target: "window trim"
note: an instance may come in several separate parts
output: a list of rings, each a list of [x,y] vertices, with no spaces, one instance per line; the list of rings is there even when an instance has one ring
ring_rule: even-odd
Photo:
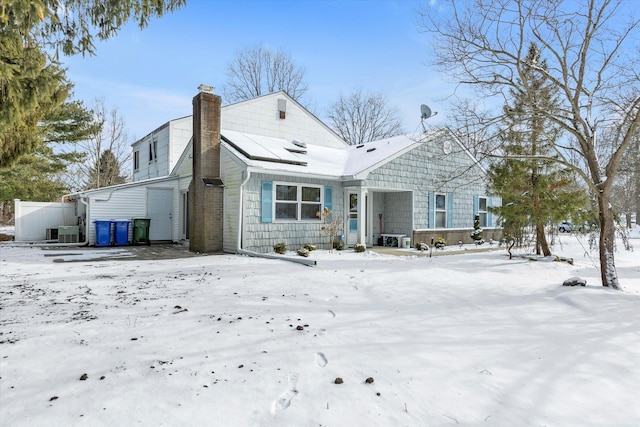
[[[291,182],[273,181],[272,196],[272,200],[271,205],[273,222],[285,223],[290,222],[308,222],[310,223],[321,222],[321,217],[311,218],[302,218],[302,205],[319,205],[319,211],[321,212],[324,206],[325,185]],[[276,204],[281,203],[296,204],[296,218],[277,218]],[[278,186],[287,186],[296,187],[296,200],[277,200],[277,190]],[[319,201],[302,201],[302,187],[307,188],[314,188],[319,190]]]
[[[149,163],[156,161],[157,161],[157,140],[158,139],[154,138],[149,142]]]
[[[447,228],[448,224],[448,194],[446,193],[440,193],[434,192],[434,228]],[[444,196],[444,208],[438,210],[437,203],[438,196]],[[444,226],[440,227],[438,225],[438,213],[444,213]]]
[[[480,228],[484,228],[488,227],[488,216],[489,198],[486,196],[478,196],[478,206],[477,215],[479,216],[480,222]],[[485,201],[485,208],[483,211],[481,207],[481,202],[483,198]],[[484,216],[484,225],[483,222],[483,214]]]
[[[139,150],[135,150],[133,154],[134,154],[134,171],[139,171],[140,167],[140,154]]]

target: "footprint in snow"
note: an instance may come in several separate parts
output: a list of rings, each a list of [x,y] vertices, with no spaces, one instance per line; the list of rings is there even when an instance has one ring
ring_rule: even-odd
[[[298,393],[296,387],[298,376],[298,374],[294,373],[290,373],[288,376],[288,389],[277,399],[272,403],[271,408],[271,414],[275,415],[279,412],[286,409],[290,406],[292,400]]]
[[[316,352],[315,355],[315,361],[318,366],[323,368],[324,367],[327,365],[328,361],[324,353],[320,352]]]
[[[327,310],[330,316],[332,317],[336,317],[336,316],[335,312],[331,310]]]

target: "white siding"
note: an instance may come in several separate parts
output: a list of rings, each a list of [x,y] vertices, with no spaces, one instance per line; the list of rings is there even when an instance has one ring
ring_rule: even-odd
[[[187,145],[182,154],[172,173],[173,175],[183,177],[191,177],[193,173],[192,142],[190,141]]]
[[[140,140],[136,141],[132,146],[133,151],[139,151],[139,169],[133,173],[133,180],[137,181],[170,175],[169,174],[178,162],[186,147],[192,135],[192,116],[182,118],[173,120],[161,126]],[[149,160],[149,148],[153,143],[156,139],[156,156],[153,160]]]
[[[168,165],[169,125],[165,124],[140,140],[135,142],[132,146],[133,151],[139,151],[139,169],[133,173],[133,180],[137,181],[169,175]],[[157,156],[154,160],[149,161],[149,147],[153,142],[154,138],[156,140]]]
[[[89,200],[90,205],[88,223],[89,221],[89,245],[95,245],[95,220],[113,220],[141,218],[147,218],[147,188],[153,188],[166,189],[168,188],[173,190],[172,206],[173,212],[179,212],[178,180],[154,184],[145,184],[129,186],[121,188],[112,188],[90,193]],[[172,220],[172,238],[175,242],[179,240],[179,215],[173,215]],[[130,241],[131,239],[131,229],[130,231]]]
[[[235,253],[238,247],[240,204],[240,187],[246,172],[244,166],[224,148],[221,149],[221,177],[224,184],[223,235],[223,251],[228,252]]]
[[[169,137],[170,141],[170,149],[168,161],[168,171],[170,172],[176,165],[188,144],[193,134],[193,119],[191,115],[180,119],[172,120],[170,123]]]
[[[268,136],[290,140],[296,139],[306,143],[331,147],[343,147],[347,144],[339,138],[334,132],[297,103],[281,92],[226,106],[222,108],[221,117],[221,129],[231,130]],[[286,100],[286,119],[280,119],[278,108],[278,99]]]
[[[46,229],[66,225],[78,225],[77,219],[75,215],[75,208],[74,204],[66,203],[26,202],[15,199],[15,241],[40,241],[46,239]]]

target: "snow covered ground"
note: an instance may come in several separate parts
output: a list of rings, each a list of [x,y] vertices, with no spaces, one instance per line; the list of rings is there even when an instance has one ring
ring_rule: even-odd
[[[106,261],[56,262],[50,251],[10,244],[0,244],[0,425],[13,426],[211,425],[218,426],[640,426],[640,231],[635,231],[634,252],[617,251],[616,262],[624,293],[600,287],[596,253],[585,257],[585,239],[562,235],[554,253],[575,258],[575,264],[509,259],[504,251],[433,257],[399,257],[353,252],[312,252],[319,265],[312,268],[284,261],[226,255],[152,261],[114,259]],[[572,275],[586,278],[587,287],[564,288],[560,284]]]

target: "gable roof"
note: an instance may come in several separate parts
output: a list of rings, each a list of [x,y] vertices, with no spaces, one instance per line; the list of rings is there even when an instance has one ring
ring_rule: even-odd
[[[234,110],[239,109],[243,109],[254,104],[261,104],[270,99],[276,100],[279,98],[284,98],[307,116],[332,138],[338,141],[341,146],[348,146],[348,143],[343,140],[336,132],[314,114],[284,91],[281,90],[276,92],[256,97],[251,99],[229,104],[222,106],[221,112],[221,116],[223,120],[222,126],[225,127],[224,119],[225,117],[225,111],[228,114]],[[291,112],[291,109],[287,107],[287,112]]]
[[[348,146],[341,148],[324,147],[310,144],[303,147],[293,142],[283,139],[226,130],[222,129],[221,136],[224,146],[228,149],[250,168],[264,172],[311,176],[335,179],[364,179],[369,172],[391,161],[421,144],[425,139],[418,141],[408,136],[399,136],[372,142],[357,146]]]

